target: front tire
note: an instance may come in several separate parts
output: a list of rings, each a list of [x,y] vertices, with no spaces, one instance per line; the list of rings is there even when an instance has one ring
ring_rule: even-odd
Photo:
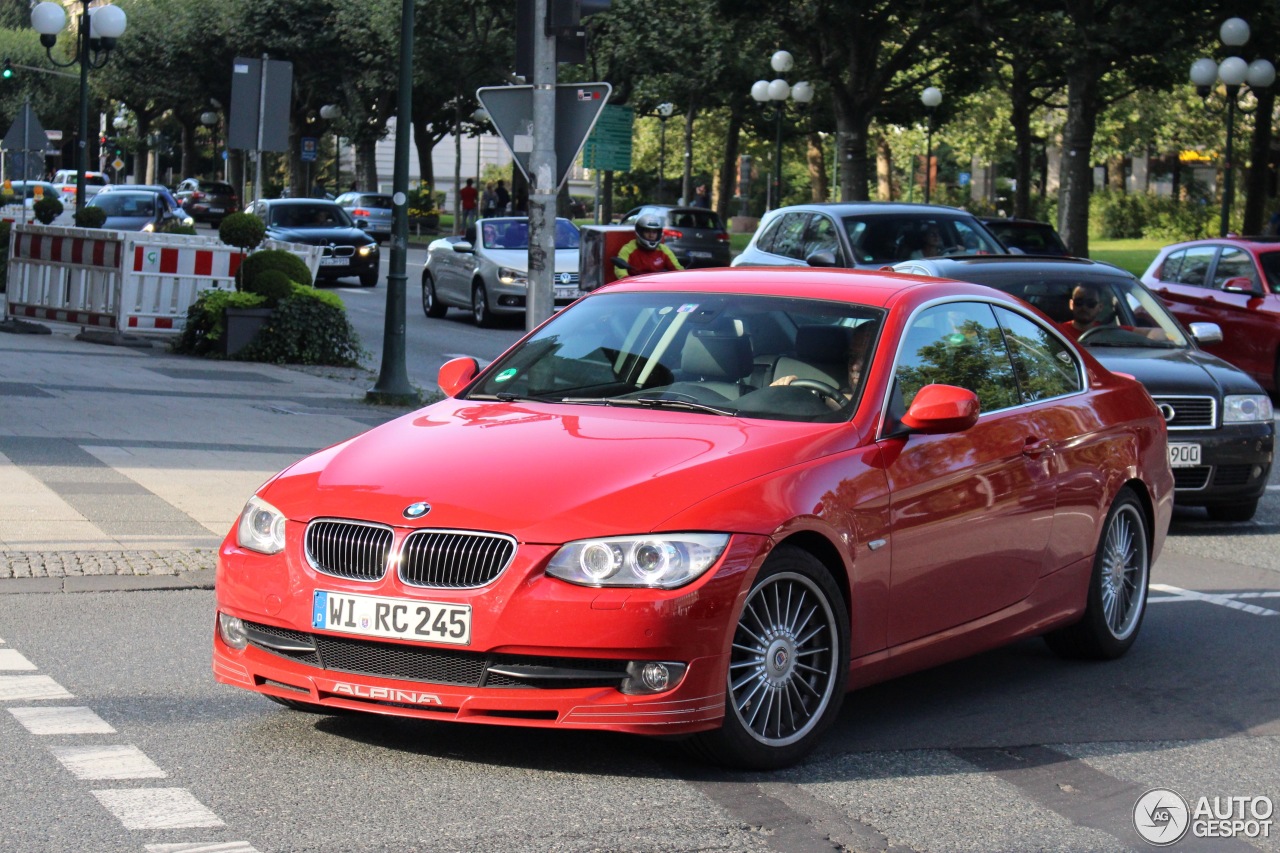
[[[1135,641],[1145,613],[1150,569],[1150,557],[1145,513],[1134,493],[1126,486],[1118,495],[1107,517],[1095,556],[1084,615],[1079,622],[1045,635],[1044,640],[1054,652],[1066,658],[1104,660],[1117,658],[1123,655]]]
[[[424,271],[422,277],[422,304],[425,315],[429,318],[437,319],[445,316],[447,312],[447,306],[439,302],[435,290],[434,280],[429,272]]]
[[[483,283],[477,282],[473,285],[472,298],[472,314],[476,325],[482,328],[491,328],[494,324],[494,316],[488,304],[487,291]]]
[[[843,598],[832,576],[814,556],[800,549],[783,545],[768,558],[747,597],[732,640],[726,682],[726,708],[722,728],[696,735],[687,744],[696,755],[720,764],[745,769],[770,770],[792,765],[810,752],[836,718],[844,696],[848,665],[848,616]]]

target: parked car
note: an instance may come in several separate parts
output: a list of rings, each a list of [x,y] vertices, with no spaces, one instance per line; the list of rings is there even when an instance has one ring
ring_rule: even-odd
[[[376,287],[380,272],[380,255],[377,241],[355,225],[345,210],[331,200],[295,198],[291,199],[263,199],[250,204],[245,211],[257,215],[265,224],[267,237],[276,240],[324,247],[316,279],[337,279],[356,276],[364,287]]]
[[[390,239],[393,222],[393,201],[391,195],[375,193],[348,192],[337,196],[336,203],[345,208],[358,227],[379,239]]]
[[[1163,418],[1143,387],[1062,340],[1025,302],[981,286],[854,271],[714,269],[652,275],[599,288],[543,324],[481,371],[472,357],[446,362],[437,377],[446,399],[304,459],[256,490],[219,549],[212,667],[218,680],[319,714],[355,711],[420,719],[689,737],[698,756],[741,767],[775,769],[802,759],[836,719],[846,690],[1039,634],[1062,655],[1104,659],[1124,655],[1141,629],[1152,562],[1159,556],[1173,508]],[[868,324],[858,383],[841,389],[853,331]],[[831,372],[831,383],[771,384],[801,364]]]
[[[651,204],[632,209],[623,218],[620,224],[634,226],[642,214],[652,214],[658,216],[664,224],[662,241],[672,252],[681,265],[687,269],[706,267],[728,266],[731,258],[730,247],[730,238],[724,224],[716,212],[701,208]]]
[[[980,220],[1001,242],[1009,250],[1033,255],[1070,256],[1070,252],[1056,230],[1051,224],[1028,219],[983,217]]]
[[[427,317],[444,317],[449,307],[468,308],[478,326],[492,326],[498,315],[523,315],[526,311],[528,279],[528,219],[524,217],[485,218],[469,225],[463,235],[444,237],[431,242],[422,275],[422,305]],[[579,285],[580,234],[578,229],[569,219],[555,219],[554,302],[557,307],[567,305],[582,295]]]
[[[239,208],[239,198],[231,184],[223,181],[194,178],[189,178],[180,182],[174,194],[186,212],[196,221],[208,221],[216,227],[225,215],[236,212]]]
[[[50,183],[57,185],[63,202],[74,206],[76,197],[77,169],[63,169],[55,172]],[[93,171],[85,171],[86,200],[93,197],[103,188],[112,184],[109,176],[105,173]]]
[[[9,182],[11,187],[11,191],[15,199],[22,199],[25,207],[32,208],[36,199],[36,194],[38,190],[41,198],[45,197],[61,199],[59,188],[51,182],[36,180],[14,180]]]
[[[110,184],[101,188],[100,193],[108,193],[124,191],[142,191],[155,193],[163,198],[165,207],[173,212],[178,224],[186,226],[193,226],[195,221],[193,217],[183,209],[181,203],[170,189],[163,185],[121,184]]]
[[[190,225],[190,219],[168,195],[151,189],[131,188],[119,188],[112,192],[100,192],[86,202],[86,207],[95,207],[104,210],[106,218],[102,227],[106,229],[128,231],[165,231],[178,226]]]
[[[1082,297],[1098,304],[1085,307],[1081,317],[1094,324],[1079,334],[1079,343],[1110,370],[1135,377],[1147,388],[1166,420],[1177,504],[1204,507],[1214,520],[1241,521],[1252,518],[1270,477],[1275,431],[1273,407],[1266,393],[1246,372],[1200,349],[1196,341],[1220,341],[1222,332],[1211,323],[1191,323],[1190,334],[1132,274],[1111,265],[1082,259],[994,256],[980,258],[950,258],[909,261],[894,266],[898,271],[980,283],[1020,297],[1040,309],[1074,339],[1072,295],[1082,286],[1089,290]]]
[[[808,204],[779,208],[766,214],[745,250],[732,260],[732,266],[810,266],[878,268],[926,253],[925,243],[932,231],[938,235],[940,251],[945,254],[1002,254],[1008,252],[975,217],[963,210],[937,205],[867,202]]]
[[[1223,340],[1205,345],[1208,350],[1246,371],[1271,392],[1280,394],[1280,237],[1229,237],[1187,241],[1162,248],[1141,278],[1164,301],[1172,313],[1185,323],[1210,321],[1222,327]]]

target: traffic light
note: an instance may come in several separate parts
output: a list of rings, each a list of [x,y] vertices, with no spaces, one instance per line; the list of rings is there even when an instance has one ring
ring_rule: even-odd
[[[5,58],[3,62],[3,67],[0,71],[0,76],[5,80],[13,79],[15,75],[15,71],[9,58]]]

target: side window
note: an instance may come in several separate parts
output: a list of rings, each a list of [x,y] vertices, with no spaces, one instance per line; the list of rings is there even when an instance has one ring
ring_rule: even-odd
[[[1184,258],[1176,278],[1166,278],[1166,280],[1193,286],[1208,286],[1208,272],[1216,251],[1216,247],[1195,247],[1186,250]]]
[[[1028,402],[1049,399],[1078,391],[1083,388],[1082,375],[1079,364],[1066,345],[1054,334],[1029,318],[1000,307],[994,307],[996,316],[1003,330],[1014,372],[1024,400]]]
[[[919,389],[929,384],[948,384],[972,390],[978,397],[982,413],[1016,406],[1022,401],[1001,330],[989,304],[957,301],[924,309],[914,320],[904,336],[895,373],[904,407],[909,407]]]
[[[1258,282],[1251,256],[1242,250],[1228,247],[1223,249],[1215,269],[1212,286],[1219,289],[1230,279],[1243,277],[1251,280],[1256,288]]]
[[[1157,271],[1156,276],[1159,280],[1172,282],[1177,281],[1177,277],[1186,254],[1186,250],[1181,250],[1170,254]]]
[[[761,234],[756,239],[755,244],[757,249],[766,252],[773,252],[772,247],[782,222],[784,216],[778,216],[768,223]]]
[[[776,254],[803,261],[804,244],[803,240],[806,226],[809,216],[807,213],[795,212],[784,215],[777,231],[771,251]]]
[[[802,257],[807,258],[815,252],[824,251],[832,253],[836,257],[837,265],[841,263],[839,243],[835,224],[829,217],[822,215],[813,215],[810,220]]]

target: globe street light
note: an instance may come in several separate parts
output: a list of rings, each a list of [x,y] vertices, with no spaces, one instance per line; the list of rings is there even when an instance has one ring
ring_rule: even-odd
[[[1237,103],[1245,84],[1251,91],[1272,86],[1276,76],[1275,66],[1267,59],[1258,59],[1250,63],[1238,56],[1231,56],[1218,63],[1209,58],[1198,59],[1192,64],[1189,76],[1201,97],[1207,101],[1216,82],[1220,81],[1225,86],[1227,115],[1222,204],[1220,220],[1220,236],[1225,237],[1229,230],[1229,218],[1234,194],[1233,171],[1233,140],[1235,111],[1244,108]],[[1229,18],[1221,25],[1219,34],[1222,42],[1228,49],[1241,47],[1249,40],[1250,32],[1247,22],[1239,18]]]
[[[40,40],[51,63],[59,67],[69,67],[78,63],[80,67],[78,138],[76,142],[77,150],[76,213],[78,218],[86,203],[85,174],[87,170],[89,110],[88,99],[88,69],[105,67],[116,41],[126,30],[127,18],[124,10],[109,4],[90,9],[88,0],[80,0],[81,10],[78,22],[77,45],[72,58],[66,63],[53,59],[52,49],[57,42],[57,36],[67,25],[67,16],[62,4],[45,0],[31,10],[32,27],[40,34]]]
[[[766,209],[772,209],[775,199],[781,204],[782,190],[781,167],[783,106],[789,97],[803,105],[808,104],[814,96],[814,87],[806,81],[801,81],[792,86],[780,77],[771,81],[759,80],[753,84],[750,93],[754,100],[762,104],[773,102],[775,112],[775,144],[773,178],[767,187],[766,200]],[[773,70],[781,74],[790,71],[794,66],[793,56],[787,51],[779,50],[772,55],[770,62]]]
[[[929,204],[932,178],[932,136],[934,125],[934,114],[936,109],[941,103],[943,98],[942,93],[937,87],[929,86],[922,91],[921,100],[926,109],[927,115],[927,139],[925,168],[924,202]]]
[[[660,204],[665,198],[665,127],[667,120],[674,114],[674,105],[669,102],[662,102],[657,107],[657,116],[660,122],[660,161],[658,181],[658,200]]]

